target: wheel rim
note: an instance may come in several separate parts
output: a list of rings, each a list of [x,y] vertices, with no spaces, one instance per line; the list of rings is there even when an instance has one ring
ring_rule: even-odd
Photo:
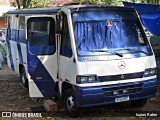
[[[68,111],[72,111],[74,108],[74,101],[72,96],[69,96],[67,99],[67,108],[70,110]]]

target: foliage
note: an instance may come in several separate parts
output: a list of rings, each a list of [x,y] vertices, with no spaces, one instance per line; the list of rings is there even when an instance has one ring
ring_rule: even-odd
[[[72,0],[48,0],[50,1],[49,5],[50,3],[50,6],[55,5],[61,5],[66,4],[72,2]]]
[[[92,4],[105,5],[121,6],[123,5],[122,2],[122,1],[126,1],[136,3],[141,3],[148,4],[146,3],[152,4],[156,4],[160,3],[159,0],[10,0],[13,7],[14,6],[16,7],[17,5],[19,9],[21,8],[25,8],[46,7],[54,5],[57,5],[64,4],[71,1],[76,2],[82,3],[83,2],[87,2]]]
[[[152,4],[156,4],[160,3],[159,0],[72,0],[75,2],[88,2],[92,4],[107,5],[114,5],[118,6],[123,5],[122,2],[123,1],[131,2],[135,3],[139,3],[148,4],[148,3]]]
[[[49,0],[31,0],[30,5],[29,7],[32,8],[41,8],[48,7],[49,3]]]
[[[11,5],[15,7],[18,6],[18,9],[25,8],[29,8],[42,7],[48,7],[49,1],[50,0],[13,0],[11,3]]]
[[[75,2],[88,2],[92,4],[105,5],[121,5],[122,0],[72,0]]]

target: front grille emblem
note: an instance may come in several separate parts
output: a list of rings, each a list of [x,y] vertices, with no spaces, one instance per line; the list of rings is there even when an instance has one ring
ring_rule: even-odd
[[[124,69],[126,66],[125,62],[124,61],[120,61],[118,64],[118,66],[120,69]]]
[[[126,78],[125,77],[122,73],[121,78],[122,80]]]

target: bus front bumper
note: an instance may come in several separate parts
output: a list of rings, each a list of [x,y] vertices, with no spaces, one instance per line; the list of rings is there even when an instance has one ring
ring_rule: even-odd
[[[100,86],[92,87],[83,87],[73,86],[73,88],[75,95],[75,99],[77,107],[88,107],[102,105],[109,104],[113,104],[117,102],[116,99],[118,98],[125,97],[129,98],[129,101],[134,100],[142,99],[152,97],[155,95],[157,88],[157,80],[155,79],[151,79],[153,80],[149,80],[141,82],[136,82],[123,84],[113,85]]]

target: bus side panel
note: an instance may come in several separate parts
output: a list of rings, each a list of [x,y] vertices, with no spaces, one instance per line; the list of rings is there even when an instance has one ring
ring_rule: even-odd
[[[18,33],[19,31],[18,39],[18,43],[17,44],[18,48],[19,60],[19,65],[21,65],[25,68],[26,76],[26,78],[28,73],[27,64],[27,45],[26,44],[27,42],[25,34],[25,30],[19,30]],[[21,72],[20,69],[19,72]]]
[[[6,39],[7,47],[7,61],[8,67],[14,71],[13,58],[12,60],[11,47],[10,43],[11,35],[11,30],[9,29],[7,29],[7,35]]]
[[[29,87],[29,91],[30,97],[52,97],[54,96],[55,80],[55,76],[54,79],[50,73],[55,69],[58,69],[56,68],[52,68],[52,71],[48,71],[46,67],[43,62],[39,59],[37,55],[35,55],[31,54],[28,45],[29,47],[29,42],[27,45],[27,50],[28,48],[27,52],[28,68],[28,73]],[[54,63],[54,59],[52,59],[52,63],[48,63],[50,64],[51,67],[53,65],[51,64],[56,64],[58,63]],[[47,63],[48,61],[49,57],[46,61]],[[44,54],[43,58],[45,56]]]
[[[17,33],[18,33],[16,29],[8,29],[7,36],[7,45],[8,53],[7,57],[8,61],[7,59],[8,65],[13,71],[19,72],[18,69],[17,62],[18,64],[19,59],[18,54],[17,41],[16,37],[17,39]]]
[[[28,70],[27,69],[27,58],[26,45],[25,32],[24,30],[20,30],[8,29],[7,38],[7,61],[8,65],[12,70],[17,72],[20,73],[19,66],[21,65],[25,67],[25,68],[26,74]],[[15,33],[17,34],[14,34]]]

